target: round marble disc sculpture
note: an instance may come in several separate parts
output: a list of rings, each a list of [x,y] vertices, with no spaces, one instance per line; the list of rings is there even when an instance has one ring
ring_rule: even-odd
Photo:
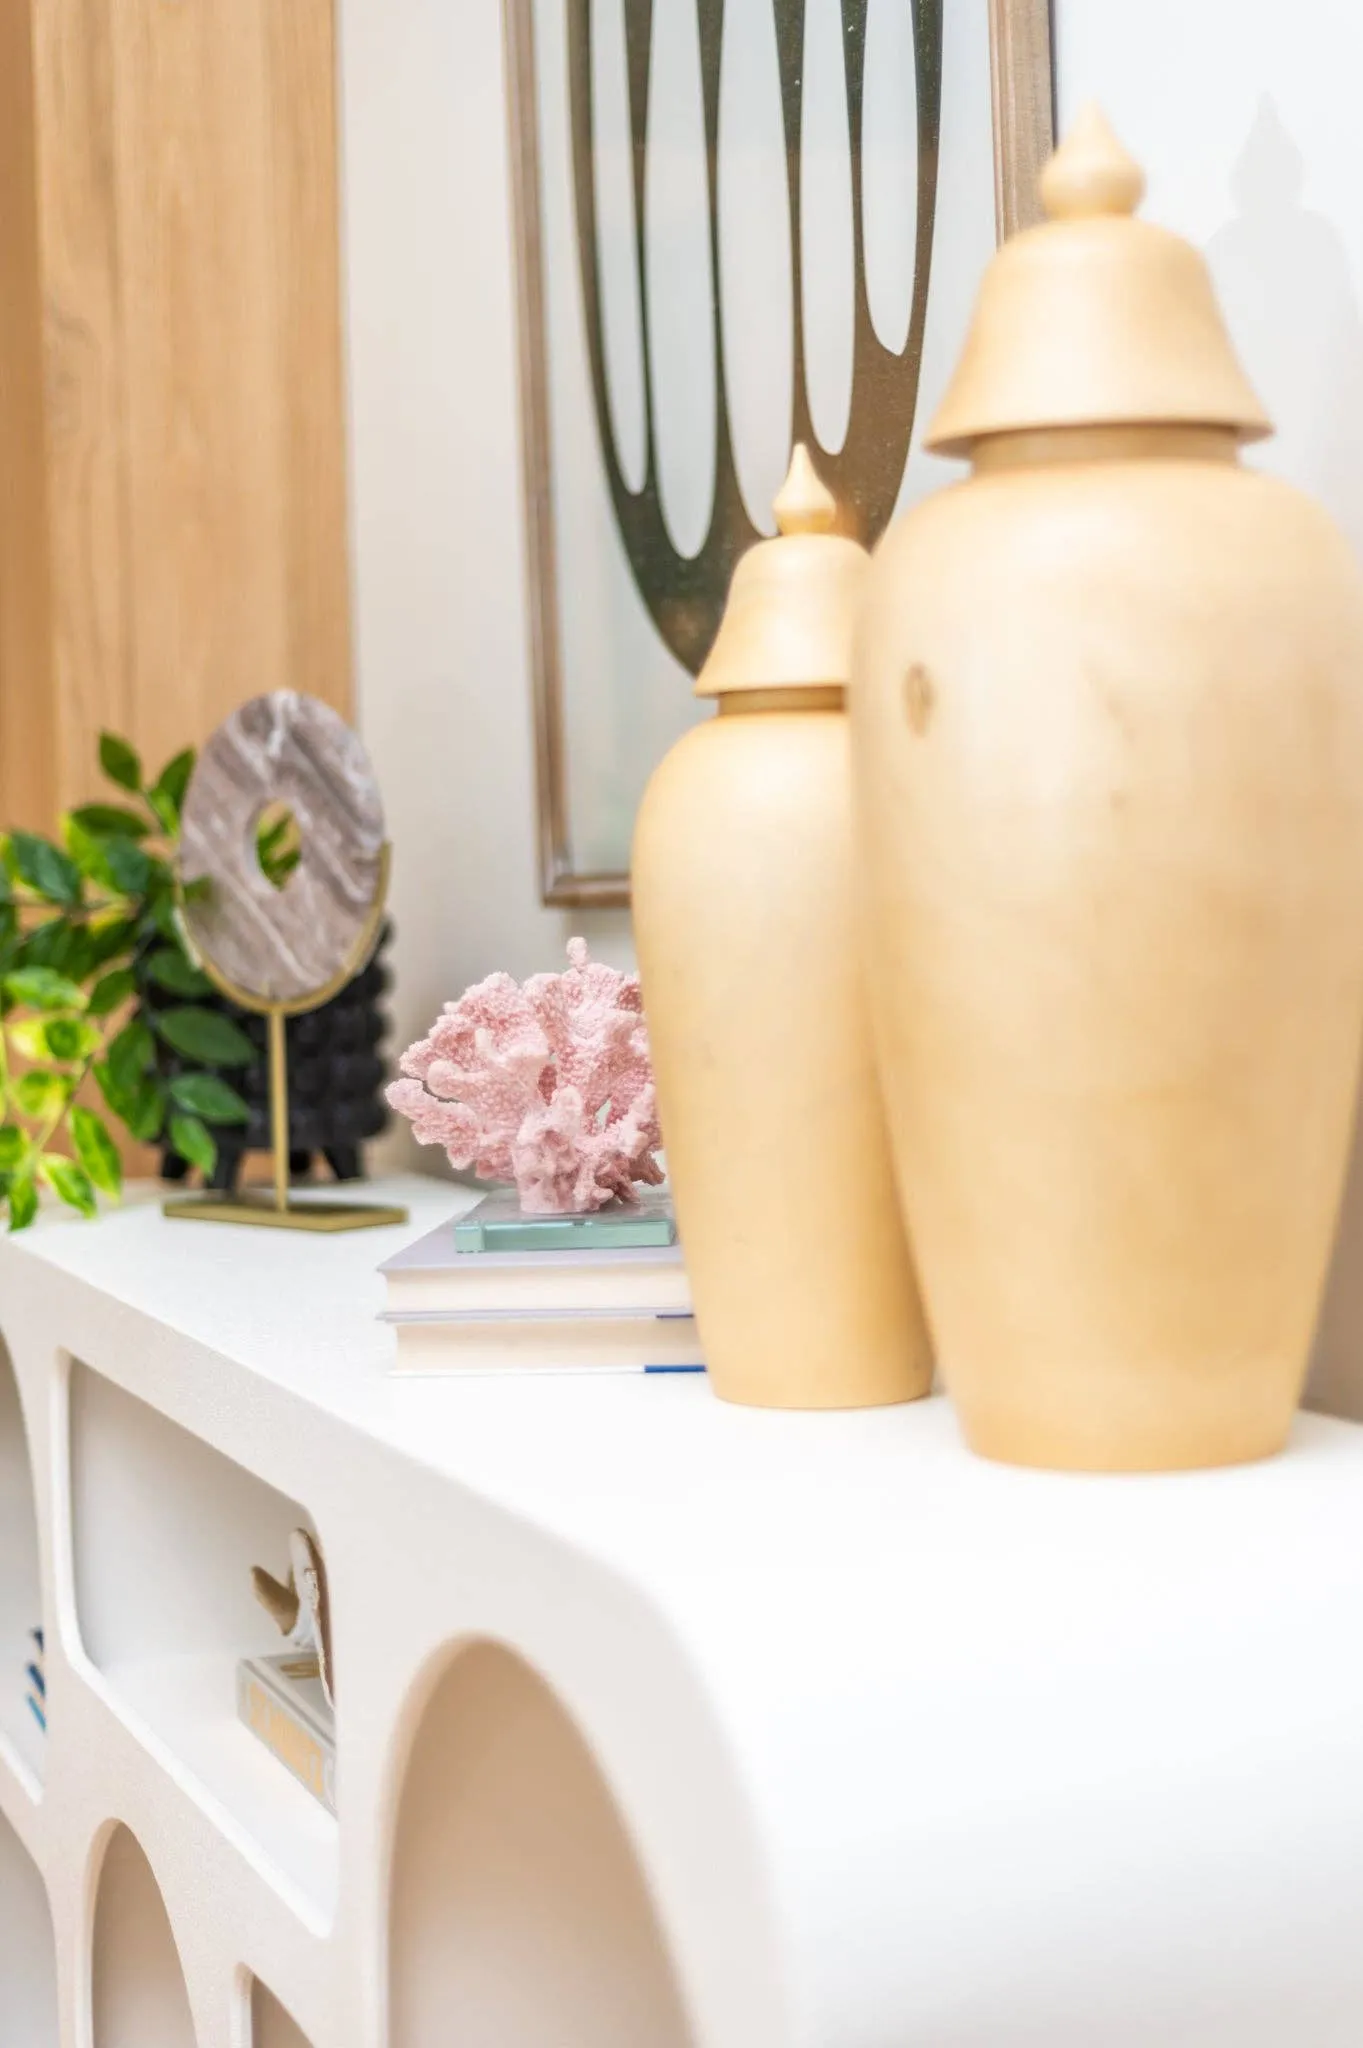
[[[191,943],[217,977],[257,1007],[313,1008],[338,979],[360,970],[377,934],[377,910],[384,892],[384,817],[379,788],[360,738],[327,704],[299,693],[278,690],[241,705],[214,733],[199,756],[183,805],[179,870],[186,893],[182,916]],[[256,836],[262,813],[276,803],[286,805],[296,821],[302,850],[298,864],[282,890],[267,878],[257,857]],[[211,885],[199,895],[190,886],[203,878]]]
[[[327,1002],[367,963],[377,942],[386,892],[388,851],[379,788],[361,740],[336,712],[316,698],[281,690],[247,701],[216,730],[198,757],[183,803],[179,857],[180,913],[188,945],[211,980],[232,1001],[268,1016],[274,1201],[206,1194],[167,1202],[166,1214],[218,1221],[253,1222],[331,1231],[405,1220],[405,1211],[367,1205],[300,1203],[289,1199],[286,1018]],[[261,867],[257,839],[264,814],[284,808],[291,815],[299,837],[299,859],[281,887]]]

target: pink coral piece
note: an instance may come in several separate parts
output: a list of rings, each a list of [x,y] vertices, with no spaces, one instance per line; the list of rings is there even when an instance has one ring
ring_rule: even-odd
[[[657,1185],[664,1177],[655,1155],[661,1137],[638,978],[589,960],[585,941],[575,937],[568,943],[569,970],[531,977],[522,986],[505,973],[494,973],[446,1006],[426,1037],[410,1046],[399,1061],[401,1077],[386,1091],[390,1106],[409,1118],[419,1143],[443,1145],[452,1166],[483,1178],[514,1181],[527,1214],[586,1213],[614,1200],[635,1201],[634,1182]]]

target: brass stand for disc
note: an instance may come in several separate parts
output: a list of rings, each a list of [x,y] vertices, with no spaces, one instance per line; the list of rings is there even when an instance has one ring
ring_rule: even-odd
[[[409,1219],[404,1207],[343,1201],[306,1201],[291,1197],[289,1185],[289,1113],[285,1026],[287,1017],[316,1009],[340,992],[372,955],[378,935],[387,890],[389,849],[384,845],[378,891],[369,917],[344,966],[328,984],[301,1002],[269,1003],[230,982],[190,940],[182,925],[182,936],[196,963],[220,991],[238,1006],[267,1018],[273,1193],[244,1190],[237,1194],[209,1191],[165,1200],[162,1213],[171,1218],[331,1233],[403,1223]]]

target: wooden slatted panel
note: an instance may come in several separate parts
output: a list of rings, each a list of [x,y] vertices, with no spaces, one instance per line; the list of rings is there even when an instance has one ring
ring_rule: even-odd
[[[9,647],[19,628],[0,624],[0,785],[8,819],[15,818],[15,781],[41,789],[42,816],[95,790],[94,738],[103,725],[130,733],[151,764],[204,737],[236,703],[266,688],[303,687],[350,715],[351,695],[339,290],[333,0],[3,0],[0,35],[25,39],[31,13],[29,155],[36,168],[36,235],[30,236],[26,304],[42,306],[46,367],[39,476],[22,479],[23,517],[0,517],[0,591],[15,581],[51,590],[43,715],[24,709],[23,664]],[[24,96],[0,47],[0,99]],[[7,359],[19,361],[7,320],[0,341]],[[41,562],[45,579],[25,570],[26,553]]]
[[[50,817],[55,788],[51,672],[52,657],[46,543],[46,476],[42,396],[42,316],[39,271],[30,25],[27,7],[0,0],[0,821],[35,828]]]

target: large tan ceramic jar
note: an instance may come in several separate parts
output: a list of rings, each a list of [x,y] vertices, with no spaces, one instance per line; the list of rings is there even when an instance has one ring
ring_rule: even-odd
[[[1288,486],[1240,466],[1237,445],[1264,424],[1225,342],[1199,260],[1182,244],[1126,217],[1140,186],[1104,129],[1089,121],[1051,166],[1046,196],[1055,220],[999,253],[962,369],[933,429],[939,444],[973,457],[973,476],[915,509],[879,550],[861,624],[852,698],[863,878],[871,901],[871,982],[897,1174],[941,1367],[971,1444],[988,1455],[1029,1464],[1100,1469],[1171,1468],[1255,1459],[1282,1446],[1298,1401],[1335,1224],[1363,1036],[1363,586],[1350,550],[1322,511]],[[1074,331],[1086,261],[1100,302]]]
[[[864,582],[865,553],[829,531],[835,507],[809,470],[798,465],[778,507],[784,538],[757,545],[739,566],[727,616],[699,687],[718,696],[719,715],[688,732],[653,775],[637,821],[632,868],[635,932],[669,1174],[711,1383],[722,1398],[766,1407],[829,1408],[907,1401],[929,1390],[928,1348],[896,1199],[857,943],[848,723],[843,704],[853,608]]]

